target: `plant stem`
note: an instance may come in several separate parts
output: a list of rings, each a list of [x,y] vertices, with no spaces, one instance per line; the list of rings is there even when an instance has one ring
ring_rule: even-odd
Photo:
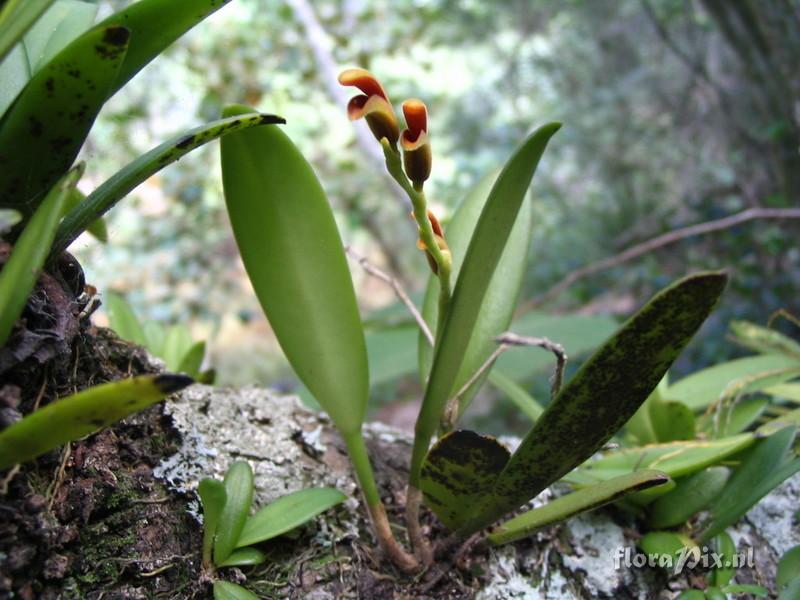
[[[419,514],[422,501],[422,494],[421,490],[412,485],[407,486],[406,503],[406,514],[407,528],[412,547],[416,556],[425,567],[429,566],[433,561],[433,551],[428,540],[423,533],[420,523]]]
[[[393,563],[404,572],[409,573],[417,572],[420,566],[416,558],[404,550],[396,540],[393,535],[384,506],[380,498],[364,441],[360,431],[343,435],[351,461],[353,465],[360,488],[363,494],[374,532],[381,547]]]

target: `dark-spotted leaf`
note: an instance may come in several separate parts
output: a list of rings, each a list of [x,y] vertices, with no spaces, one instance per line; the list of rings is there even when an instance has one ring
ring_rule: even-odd
[[[536,496],[544,489],[590,457],[625,424],[655,388],[668,369],[711,312],[728,280],[724,273],[711,272],[691,275],[660,292],[633,316],[584,364],[550,404],[526,436],[495,483],[494,489],[477,516],[464,527],[463,534],[477,531]]]
[[[0,470],[21,462],[32,459],[69,441],[76,440],[144,409],[192,383],[193,379],[182,375],[163,374],[154,376],[150,375],[134,377],[96,386],[56,401],[32,413],[0,432]]]
[[[70,168],[117,76],[128,47],[129,31],[122,27],[106,27],[93,29],[76,39],[33,76],[0,121],[0,206],[18,209],[26,218],[32,214],[49,188]]]
[[[455,395],[485,361],[496,348],[495,337],[508,330],[518,298],[526,267],[532,227],[532,214],[530,196],[522,205],[490,282],[473,328],[472,336],[465,350],[462,364],[450,395]],[[445,236],[452,255],[452,277],[456,278],[460,270],[467,248],[497,175],[493,174],[480,181],[460,206],[445,229]],[[437,277],[430,275],[422,309],[422,315],[433,331],[437,330],[439,285]],[[433,350],[424,335],[420,334],[418,339],[420,373],[423,383],[427,378],[432,360]],[[459,414],[463,413],[480,387],[489,371],[477,381],[460,397]]]
[[[447,434],[438,440],[426,457],[422,467],[421,488],[426,503],[449,529],[455,530],[469,519],[483,496],[490,491],[495,480],[505,465],[510,455],[509,451],[493,437],[480,435],[471,431],[459,430]]]
[[[242,547],[268,540],[283,534],[309,521],[323,512],[345,500],[346,496],[338,490],[333,488],[309,488],[285,495],[259,510],[256,514],[248,518],[240,536],[237,541],[237,547]]]
[[[368,395],[368,369],[365,342],[351,277],[333,214],[325,193],[311,167],[285,133],[276,127],[261,127],[237,132],[222,138],[222,171],[226,202],[235,237],[248,275],[263,309],[286,356],[298,376],[344,434],[360,432]],[[226,116],[252,113],[248,107],[234,106],[226,109]]]
[[[185,132],[170,139],[140,156],[120,170],[98,187],[65,216],[57,232],[52,254],[57,254],[66,249],[84,230],[88,230],[95,222],[118,202],[140,184],[153,175],[195,149],[228,134],[252,127],[268,124],[283,123],[283,119],[274,115],[257,113],[220,119]]]
[[[669,480],[668,476],[658,471],[650,470],[641,470],[581,489],[553,500],[542,506],[527,511],[493,529],[488,539],[494,546],[515,541],[529,536],[536,531],[546,526],[595,509],[620,499],[631,493],[666,484]]]
[[[226,473],[224,480],[226,495],[226,502],[217,524],[213,552],[213,562],[218,565],[225,561],[231,554],[236,547],[247,518],[252,502],[254,492],[253,473],[249,463],[240,460],[233,463]]]
[[[461,267],[447,314],[441,326],[441,332],[419,416],[416,423],[410,471],[410,484],[418,488],[422,464],[458,376],[490,283],[505,248],[539,161],[550,139],[561,126],[557,122],[538,128],[515,152],[498,176],[476,226]]]

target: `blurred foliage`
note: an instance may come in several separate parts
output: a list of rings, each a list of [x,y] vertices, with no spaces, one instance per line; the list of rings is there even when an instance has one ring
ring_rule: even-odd
[[[800,3],[796,0],[728,3],[721,0],[514,0],[497,5],[473,0],[289,0],[285,3],[237,0],[179,41],[106,106],[85,151],[91,165],[86,181],[100,182],[132,157],[179,130],[219,116],[223,103],[241,101],[287,118],[286,130],[312,163],[333,202],[344,238],[418,292],[425,280],[425,255],[414,250],[415,229],[404,206],[347,119],[334,79],[340,67],[359,65],[377,73],[395,104],[408,97],[421,97],[429,107],[434,163],[429,196],[439,213],[449,214],[482,175],[504,162],[516,142],[537,125],[556,118],[566,126],[543,163],[534,193],[534,237],[523,299],[539,294],[575,268],[672,229],[718,218],[755,206],[796,206],[800,197],[799,126],[793,108],[800,97]],[[73,246],[94,285],[123,290],[145,320],[194,323],[195,334],[209,338],[222,383],[265,381],[287,372],[244,276],[224,213],[216,148],[204,148],[153,178],[109,215],[110,246],[101,248],[85,237]],[[676,367],[682,373],[736,353],[723,337],[732,317],[762,322],[778,307],[799,313],[800,254],[797,222],[760,221],[668,246],[635,261],[585,279],[540,310],[627,315],[657,288],[693,269],[730,268],[733,280],[722,304]],[[371,310],[393,302],[389,291],[352,266],[363,307]],[[101,1],[100,17],[126,1]]]

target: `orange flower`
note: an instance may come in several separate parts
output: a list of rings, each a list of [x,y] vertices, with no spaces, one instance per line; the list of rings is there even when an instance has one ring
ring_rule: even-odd
[[[427,106],[419,99],[410,99],[403,103],[402,108],[408,127],[401,133],[400,142],[404,152],[403,156],[404,168],[406,173],[413,183],[420,185],[429,177],[431,170],[432,156],[427,129]]]
[[[450,254],[449,248],[445,240],[442,228],[437,218],[433,212],[428,209],[427,215],[431,225],[434,235],[436,241],[441,253],[447,258]],[[422,239],[418,239],[417,244],[418,248],[425,251],[428,262],[434,274],[438,275],[438,266],[432,255],[429,251],[425,243]],[[414,218],[413,211],[410,217]]]
[[[348,116],[352,121],[364,117],[375,137],[379,140],[386,138],[394,147],[399,139],[399,126],[393,109],[383,88],[376,78],[369,71],[359,68],[343,70],[338,79],[341,85],[357,87],[363,94],[353,97],[349,102],[347,108]]]

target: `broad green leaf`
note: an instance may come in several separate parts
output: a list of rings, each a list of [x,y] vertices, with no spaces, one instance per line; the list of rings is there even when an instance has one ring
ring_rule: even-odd
[[[32,78],[0,121],[0,206],[18,209],[26,218],[32,214],[46,192],[71,166],[116,78],[128,47],[129,31],[121,27],[94,28],[71,43],[37,73]]]
[[[553,500],[541,507],[532,509],[496,527],[488,537],[491,544],[498,545],[515,541],[529,536],[536,531],[546,526],[595,509],[615,501],[630,493],[657,486],[663,485],[669,481],[669,477],[658,471],[642,470],[584,488]]]
[[[490,283],[514,225],[536,168],[550,138],[561,126],[557,123],[550,123],[536,130],[515,152],[497,178],[476,226],[458,276],[447,314],[440,328],[441,332],[417,423],[410,470],[410,484],[418,488],[422,464],[446,404],[450,398]]]
[[[204,566],[208,568],[211,564],[213,546],[219,520],[226,502],[227,494],[224,484],[216,479],[208,478],[201,480],[198,486],[198,494],[200,498],[203,510],[203,544],[202,553]]]
[[[0,118],[3,115],[30,79],[30,71],[23,44],[18,44],[6,57],[0,66],[0,80],[3,84],[0,88]]]
[[[159,401],[171,394],[193,383],[192,379],[183,375],[161,374],[135,377],[96,386],[56,401],[32,413],[0,432],[0,470],[34,458],[67,442],[75,440],[106,427]]]
[[[714,466],[676,480],[676,486],[673,490],[657,499],[648,510],[648,525],[653,528],[660,529],[681,525],[697,513],[706,508],[717,498],[728,480],[730,473],[728,467]]]
[[[257,596],[241,586],[236,584],[220,580],[216,580],[213,584],[213,588],[214,600],[259,600],[258,596]]]
[[[195,149],[222,136],[256,126],[285,122],[281,117],[259,113],[221,119],[198,127],[172,138],[137,158],[100,185],[82,202],[67,214],[58,230],[53,250],[54,254],[63,251],[85,230],[135,188],[151,176]]]
[[[116,332],[119,337],[123,339],[141,346],[146,346],[146,338],[144,330],[141,323],[128,302],[120,295],[114,292],[105,292],[103,298],[109,320],[109,325],[112,330]]]
[[[730,329],[737,343],[763,354],[784,354],[800,360],[800,344],[789,337],[775,330],[764,327],[745,321],[733,321],[730,325]]]
[[[525,389],[514,381],[497,368],[493,369],[488,378],[490,383],[501,391],[534,423],[543,413],[544,409]]]
[[[726,532],[722,531],[710,541],[713,551],[717,554],[723,565],[727,563],[732,564],[733,558],[736,553],[736,546],[730,535]],[[719,587],[727,585],[735,574],[735,570],[732,566],[714,567],[707,577],[709,582],[712,586]]]
[[[413,372],[416,358],[416,329],[409,327],[398,328],[367,332],[365,337],[370,374],[370,381],[373,387],[390,382]]]
[[[427,504],[449,530],[456,530],[469,519],[477,507],[477,502],[490,491],[495,480],[507,462],[510,455],[509,451],[493,437],[480,435],[471,431],[459,430],[447,434],[440,438],[427,455],[423,463],[420,488]]]
[[[757,435],[762,437],[769,436],[788,426],[800,427],[800,408],[786,412],[784,412],[760,425],[755,431]]]
[[[2,62],[15,45],[34,24],[55,0],[7,0],[0,11],[0,62]]]
[[[288,360],[297,374],[343,434],[353,434],[361,430],[368,394],[368,364],[364,337],[352,282],[334,217],[325,193],[309,164],[287,136],[278,127],[261,127],[237,132],[222,138],[222,171],[226,202],[233,230],[246,270],[263,309]],[[226,116],[249,114],[251,109],[240,106],[226,108]]]
[[[497,263],[474,325],[471,337],[464,351],[463,361],[451,391],[451,396],[455,395],[472,376],[496,348],[495,337],[508,330],[518,298],[526,266],[532,228],[532,216],[531,201],[529,195],[519,209],[519,213],[509,235],[501,256]],[[468,245],[497,176],[496,172],[480,181],[460,206],[445,229],[445,236],[452,255],[452,276],[455,281],[460,270]],[[439,285],[437,276],[430,274],[422,310],[422,315],[433,331],[437,330]],[[418,337],[420,376],[423,382],[427,379],[434,351],[422,333]],[[485,374],[460,398],[459,415],[463,413],[485,380]]]
[[[237,546],[237,542],[243,530],[252,503],[254,490],[253,473],[249,463],[240,460],[233,463],[229,468],[224,479],[224,484],[226,492],[226,502],[217,525],[213,553],[213,561],[215,565],[219,565],[226,560]]]
[[[250,547],[246,548],[241,548],[233,551],[227,559],[216,565],[218,567],[245,566],[251,566],[263,563],[266,559],[266,554],[255,548]]]
[[[199,375],[203,360],[205,356],[206,349],[206,345],[205,341],[200,341],[193,344],[186,353],[182,357],[178,368],[178,372],[185,373],[195,378]]]
[[[587,462],[574,472],[569,474],[566,480],[577,485],[584,485],[597,481],[608,479],[643,468],[657,469],[666,473],[673,478],[678,478],[698,471],[706,467],[716,464],[750,446],[755,440],[755,434],[745,433],[718,440],[702,441],[683,441],[639,447],[608,452],[598,459]]]
[[[727,281],[726,274],[713,272],[691,275],[660,292],[622,326],[578,371],[551,403],[526,436],[495,483],[493,492],[473,521],[464,527],[464,533],[477,531],[525,503],[591,456],[626,423],[650,394],[714,307]]]
[[[746,429],[755,422],[764,411],[769,403],[767,399],[762,397],[744,398],[736,403],[732,408],[722,408],[718,415],[715,411],[698,419],[698,429],[710,433],[714,430],[715,426],[718,427],[718,437],[726,437],[740,432]]]
[[[678,381],[670,386],[668,398],[682,401],[694,410],[702,410],[717,400],[731,383],[741,378],[748,378],[764,373],[773,372],[800,366],[796,358],[779,354],[770,354],[766,355],[749,357],[734,360],[701,370]],[[750,393],[764,389],[755,384],[747,387],[746,391]],[[764,387],[769,387],[779,382],[765,382]]]
[[[309,521],[318,515],[345,500],[346,496],[338,490],[333,488],[309,488],[285,495],[259,510],[256,514],[248,518],[236,545],[241,547],[265,541],[283,534]]]
[[[192,347],[193,343],[190,331],[186,325],[179,323],[173,325],[168,328],[162,349],[161,358],[163,359],[168,370],[175,371],[179,371],[183,357],[189,352]]]
[[[796,578],[791,580],[789,584],[785,588],[781,590],[777,600],[796,600],[800,599],[800,578]]]
[[[786,586],[792,579],[800,579],[800,545],[797,545],[785,552],[779,560],[777,570],[776,585],[780,587]]]
[[[694,415],[692,410],[680,401],[668,401],[656,400],[649,405],[650,410],[651,422],[658,442],[667,442],[679,440],[689,440],[695,437],[696,428]]]
[[[711,507],[712,521],[702,535],[702,540],[708,540],[733,524],[764,496],[787,478],[800,470],[800,460],[791,448],[796,432],[796,426],[788,426],[764,439],[759,440],[743,459],[740,466],[736,469],[717,500]]]
[[[79,35],[86,31],[92,24],[97,13],[98,7],[96,3],[79,0],[57,0],[42,16],[24,37],[24,43],[31,74],[35,73]]]
[[[23,231],[12,250],[11,255],[0,272],[0,348],[4,345],[24,308],[28,298],[35,285],[53,239],[63,206],[70,192],[79,180],[83,170],[82,166],[68,173],[60,182],[55,185]]]
[[[785,384],[781,384],[769,387],[763,390],[767,394],[785,399],[794,402],[800,402],[800,383],[787,383]]]

